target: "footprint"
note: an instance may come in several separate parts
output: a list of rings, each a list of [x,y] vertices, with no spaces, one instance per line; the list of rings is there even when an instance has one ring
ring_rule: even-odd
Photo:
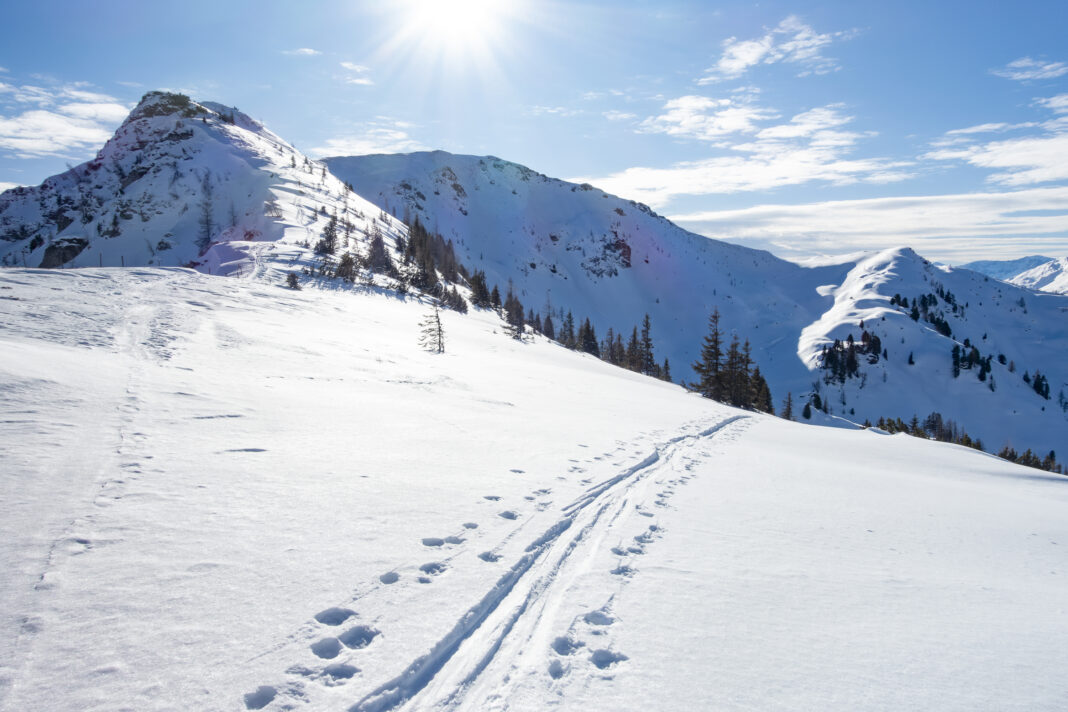
[[[420,566],[420,569],[423,573],[431,575],[437,575],[442,573],[447,569],[447,565],[441,562],[429,562]]]
[[[584,615],[583,620],[590,625],[603,626],[607,626],[614,623],[615,619],[600,610],[599,610],[589,612]]]
[[[613,547],[611,550],[612,553],[617,556],[625,556],[628,552],[619,547]]]
[[[390,572],[380,575],[379,580],[384,584],[391,584],[396,583],[399,579],[399,574],[395,572]]]
[[[333,659],[341,652],[341,645],[338,639],[333,637],[329,637],[320,640],[314,643],[310,646],[313,653],[318,657],[324,659]]]
[[[339,663],[330,665],[324,668],[323,673],[328,676],[334,679],[349,679],[359,672],[359,669],[351,665]]]
[[[524,474],[525,472],[524,470],[520,469],[511,469],[510,472],[517,474]]]
[[[600,669],[606,669],[618,663],[629,659],[626,655],[606,649],[599,649],[591,653],[590,660],[594,665]]]
[[[463,538],[456,536],[448,536],[443,540],[447,543],[455,545],[461,544],[465,541]]]
[[[445,543],[445,539],[434,537],[428,537],[422,539],[422,545],[429,547],[441,547]]]
[[[486,495],[485,494],[484,499],[492,501],[498,501],[502,498],[500,496],[492,495]]]
[[[332,607],[314,615],[315,620],[322,624],[332,626],[336,626],[340,625],[353,615],[356,615],[354,611],[345,608]]]
[[[553,660],[550,664],[548,670],[550,677],[555,680],[563,677],[567,671],[565,667],[560,660]]]
[[[338,636],[338,640],[347,647],[353,649],[361,649],[367,647],[380,632],[372,627],[364,625],[359,625],[352,628]]]
[[[629,553],[638,555],[642,555],[646,552],[642,547],[632,546],[627,549]]]
[[[493,563],[500,560],[501,556],[491,551],[486,551],[479,554],[478,557],[484,561]]]
[[[618,575],[628,577],[632,576],[636,571],[636,570],[629,566],[625,565],[621,565],[614,569],[609,572],[614,575]]]
[[[432,581],[429,577],[423,576],[421,576],[417,578],[417,580],[420,584],[430,584]]]
[[[518,514],[511,510],[507,510],[499,513],[500,517],[510,520],[514,520],[518,518]]]
[[[467,529],[477,529],[479,525],[477,523],[473,522],[467,522],[463,524],[463,527]]]
[[[552,641],[551,646],[556,653],[563,656],[570,655],[586,644],[581,641],[577,641],[569,636],[559,636]]]
[[[244,702],[247,710],[258,710],[262,709],[271,703],[275,698],[277,694],[276,688],[269,686],[259,686],[256,691],[244,694]]]

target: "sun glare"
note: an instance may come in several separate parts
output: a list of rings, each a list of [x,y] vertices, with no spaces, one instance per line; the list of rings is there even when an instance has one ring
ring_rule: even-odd
[[[424,53],[438,55],[438,59],[487,61],[492,59],[495,47],[499,46],[503,36],[508,30],[507,23],[516,10],[517,2],[505,0],[409,0],[398,5],[402,14],[402,41],[405,45],[414,46]]]

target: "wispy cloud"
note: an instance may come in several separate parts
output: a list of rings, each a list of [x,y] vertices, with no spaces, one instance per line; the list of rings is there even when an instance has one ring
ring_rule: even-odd
[[[344,61],[339,64],[347,72],[343,77],[345,83],[356,85],[365,86],[374,85],[373,81],[369,76],[370,68],[366,66],[346,61]]]
[[[712,141],[737,133],[755,133],[758,129],[757,121],[776,118],[776,113],[755,106],[745,101],[740,102],[734,99],[715,99],[702,96],[688,95],[669,100],[665,105],[663,113],[645,120],[641,124],[641,131],[649,133],[661,133],[681,138]]]
[[[976,167],[995,170],[987,178],[988,182],[1014,187],[1068,179],[1068,117],[1059,117],[1040,123],[1003,124],[992,123],[946,132],[947,140],[935,141],[934,150],[925,154],[923,158],[942,161],[959,160]],[[1058,113],[1068,113],[1068,95],[1057,96],[1036,100],[1037,104]],[[1037,133],[998,140],[983,140],[985,135],[1021,129],[1037,129]]]
[[[828,73],[840,68],[835,60],[823,55],[823,50],[837,39],[851,36],[854,32],[819,33],[795,16],[789,16],[759,38],[744,40],[732,37],[723,42],[723,51],[716,64],[706,70],[706,74],[697,81],[700,85],[738,78],[755,65],[781,63],[799,65],[799,76]]]
[[[610,110],[603,112],[603,116],[610,121],[629,121],[637,119],[637,115],[632,113],[615,110]]]
[[[49,87],[26,85],[17,86],[0,82],[0,101],[4,107],[0,117],[0,149],[20,158],[50,156],[79,158],[98,148],[110,138],[114,129],[128,114],[130,108],[109,95],[89,90],[86,83],[78,83]]]
[[[991,70],[992,73],[998,76],[1019,81],[1028,81],[1055,78],[1068,73],[1068,64],[1061,62],[1048,62],[1027,57],[1023,57],[1010,63],[1002,68]]]
[[[282,50],[282,54],[292,56],[315,56],[323,54],[319,51],[311,48],[297,48],[299,49],[287,50]]]
[[[407,133],[414,126],[407,122],[381,117],[376,120],[357,127],[348,134],[326,140],[324,145],[311,148],[310,153],[315,157],[363,155],[386,153],[402,153],[423,150],[428,148]]]
[[[707,143],[722,155],[672,164],[667,167],[634,167],[606,176],[576,178],[612,192],[661,208],[677,196],[721,194],[765,190],[814,182],[837,184],[894,182],[910,177],[909,162],[877,158],[856,159],[849,157],[859,140],[873,134],[846,130],[854,118],[843,114],[839,105],[819,107],[797,114],[785,122],[768,123],[779,117],[775,111],[757,106],[748,99],[714,99],[696,96],[687,96],[667,101],[662,114],[642,121],[637,130],[648,133],[662,133],[679,138]]]
[[[1034,250],[1068,250],[1068,186],[1018,191],[832,201],[798,205],[763,205],[737,210],[711,211],[674,215],[672,219],[687,228],[709,236],[800,255],[838,254],[867,249],[882,249],[889,245],[911,245],[927,256],[948,261],[965,261],[981,255],[1012,256]]]
[[[578,109],[561,106],[549,106],[535,105],[530,108],[530,113],[537,116],[545,115],[563,117],[573,117],[584,113],[583,109]]]

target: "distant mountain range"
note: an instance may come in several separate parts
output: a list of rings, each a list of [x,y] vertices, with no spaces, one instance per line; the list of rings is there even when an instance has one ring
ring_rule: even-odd
[[[970,269],[1019,286],[1059,294],[1068,294],[1068,258],[1052,258],[1041,256],[1030,256],[1015,260],[999,261],[979,261],[962,265],[963,268]]]
[[[367,250],[371,236],[382,236],[393,260],[400,261],[409,223],[417,220],[452,244],[459,261],[505,293],[510,285],[526,309],[558,319],[570,311],[577,322],[588,318],[601,339],[609,328],[627,338],[648,313],[657,360],[669,359],[675,379],[690,380],[711,311],[718,310],[725,335],[749,341],[753,358],[770,384],[776,409],[790,392],[796,412],[819,399],[811,421],[842,426],[887,417],[922,420],[936,412],[993,451],[1005,445],[1045,452],[1068,450],[1065,409],[1068,298],[1006,283],[973,270],[938,266],[905,247],[835,264],[803,267],[770,254],[689,233],[643,205],[607,194],[593,186],[572,184],[498,158],[454,155],[442,152],[333,158],[314,162],[248,116],[222,105],[154,91],[147,95],[94,159],[31,188],[15,188],[0,195],[0,263],[19,267],[187,266],[201,271],[280,283],[287,270],[329,275],[321,266]],[[339,234],[334,256],[316,255],[315,244],[331,229]],[[1041,269],[1039,262],[1015,267]]]

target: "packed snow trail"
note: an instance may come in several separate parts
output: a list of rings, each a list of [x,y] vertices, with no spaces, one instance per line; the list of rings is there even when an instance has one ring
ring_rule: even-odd
[[[660,464],[672,457],[681,443],[692,438],[707,437],[747,417],[739,415],[725,419],[695,436],[680,436],[671,440],[640,462],[608,480],[592,487],[585,495],[563,509],[565,516],[526,548],[525,554],[428,654],[416,660],[398,676],[381,686],[351,708],[351,712],[386,712],[423,693],[414,705],[453,708],[463,705],[464,697],[510,636],[528,641],[538,633],[537,627],[546,604],[560,595],[559,582],[566,584],[565,569],[588,548],[595,549],[604,542],[628,500],[640,494],[639,489]],[[579,529],[572,537],[563,536],[573,528]],[[613,515],[608,522],[601,521],[607,512]],[[518,644],[508,641],[513,649]]]

